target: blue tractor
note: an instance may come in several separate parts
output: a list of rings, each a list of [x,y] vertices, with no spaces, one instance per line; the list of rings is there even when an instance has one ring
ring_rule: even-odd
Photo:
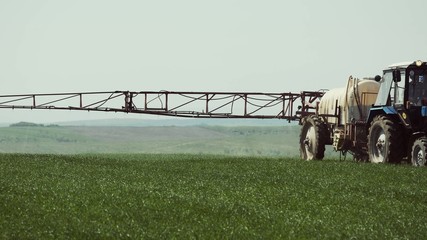
[[[382,78],[377,100],[370,110],[369,116],[367,121],[370,126],[368,138],[368,150],[370,158],[375,161],[392,162],[398,162],[404,159],[410,160],[413,165],[418,166],[423,166],[426,164],[427,152],[427,67],[425,62],[420,61],[416,61],[410,64],[399,64],[391,66],[385,70]]]
[[[378,163],[398,163],[404,161],[410,162],[415,166],[425,166],[427,159],[427,64],[421,60],[409,63],[394,64],[388,67],[383,71],[383,76],[377,76],[373,78],[359,79],[350,77],[346,88],[333,89],[325,93],[317,108],[316,114],[310,115],[303,119],[300,140],[300,150],[302,158],[308,160],[319,160],[324,157],[325,145],[332,145],[334,150],[352,154],[356,160],[363,160]]]

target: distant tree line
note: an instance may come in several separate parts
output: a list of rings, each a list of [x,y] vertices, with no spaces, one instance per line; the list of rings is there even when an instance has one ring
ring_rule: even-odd
[[[60,125],[54,124],[47,124],[49,125],[40,124],[29,122],[19,122],[17,123],[11,124],[8,126],[13,127],[57,127]]]

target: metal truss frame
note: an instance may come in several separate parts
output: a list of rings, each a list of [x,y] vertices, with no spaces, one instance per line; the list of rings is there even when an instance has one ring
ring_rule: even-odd
[[[61,110],[97,111],[110,112],[119,112],[195,118],[244,118],[267,119],[284,119],[289,121],[298,121],[306,115],[312,114],[317,108],[316,104],[323,95],[324,91],[306,91],[298,93],[268,93],[246,92],[188,92],[166,91],[141,91],[137,92],[127,91],[62,93],[38,94],[0,95],[0,108],[7,109],[38,109]]]

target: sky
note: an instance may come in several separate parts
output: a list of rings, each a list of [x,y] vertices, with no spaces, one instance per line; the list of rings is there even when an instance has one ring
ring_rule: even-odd
[[[295,92],[343,87],[350,75],[361,78],[380,74],[383,68],[393,63],[420,59],[427,60],[427,31],[424,25],[427,19],[427,0],[404,1],[340,0],[319,1],[311,0],[292,1],[278,0],[217,0],[213,1],[193,0],[113,0],[0,0],[0,95],[12,94],[128,90],[133,91],[204,91]],[[84,119],[126,118],[125,114],[57,112],[53,111],[2,110],[0,122],[12,122],[30,120],[38,122],[49,122]]]

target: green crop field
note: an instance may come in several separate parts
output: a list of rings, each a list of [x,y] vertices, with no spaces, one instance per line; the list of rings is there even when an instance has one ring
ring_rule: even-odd
[[[161,153],[174,154],[178,153],[185,154],[215,154],[235,156],[251,156],[294,157],[299,155],[298,145],[300,126],[192,126],[138,127],[84,126],[62,127],[57,126],[49,127],[0,127],[0,153],[32,153],[55,154],[108,153]],[[325,156],[338,156],[329,150]]]
[[[44,153],[65,154],[88,153],[173,153],[212,154],[257,156],[295,156],[299,154],[298,143],[299,127],[244,127],[204,126],[194,126],[178,127],[174,126],[162,127],[98,127],[94,126],[88,127],[81,126],[67,127],[56,127],[0,127],[0,152],[9,153]]]
[[[0,239],[114,239],[118,238],[147,239],[261,239],[427,239],[427,172],[425,168],[416,168],[405,165],[380,165],[333,160],[307,162],[290,158],[268,157],[242,157],[218,155],[176,154],[92,154],[72,155],[0,154]]]

